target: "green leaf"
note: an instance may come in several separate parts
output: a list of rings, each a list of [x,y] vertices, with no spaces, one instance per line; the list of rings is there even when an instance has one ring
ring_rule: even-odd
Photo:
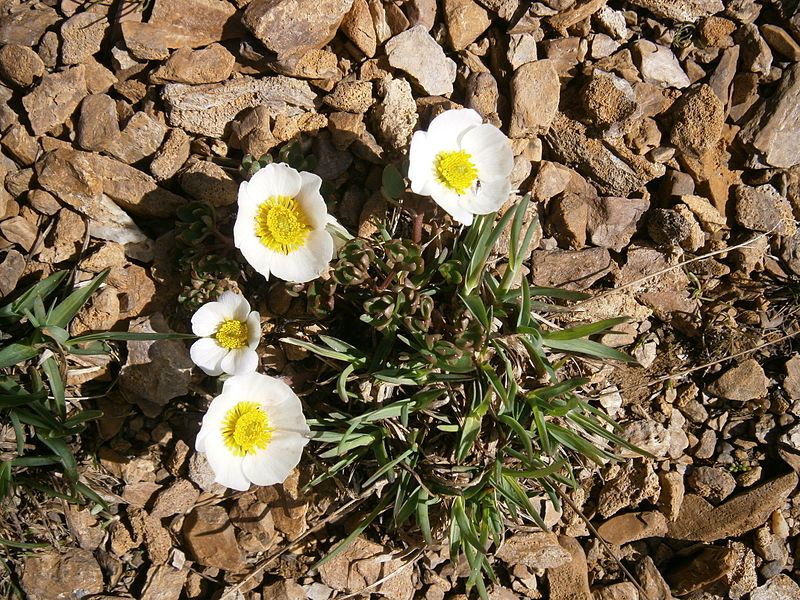
[[[542,332],[542,340],[569,340],[583,338],[605,331],[619,324],[627,322],[631,319],[627,317],[621,317],[608,319],[564,329],[557,331]]]
[[[51,393],[53,397],[57,414],[63,419],[66,415],[65,389],[64,382],[59,366],[54,356],[50,356],[42,362],[41,366],[48,381]]]
[[[397,168],[392,164],[388,164],[384,169],[382,175],[382,190],[387,199],[392,200],[397,200],[405,190],[405,179]]]
[[[49,543],[35,543],[21,542],[9,540],[4,538],[0,538],[0,545],[14,548],[25,549],[34,549],[45,548],[49,547]]]
[[[27,405],[33,402],[44,400],[48,395],[42,391],[41,392],[29,393],[21,390],[19,393],[0,393],[0,408],[6,409],[15,407]]]
[[[117,332],[108,331],[82,335],[72,338],[67,341],[67,345],[74,345],[97,341],[149,341],[174,340],[197,339],[197,335],[172,332],[173,333],[143,332]]]
[[[75,290],[53,309],[48,316],[47,325],[64,328],[68,326],[70,322],[80,309],[88,300],[100,286],[109,274],[110,269],[106,269],[99,274],[88,284]]]
[[[542,344],[546,347],[564,352],[583,354],[597,358],[614,360],[626,363],[636,363],[637,360],[618,350],[590,340],[563,340],[543,339]]]
[[[77,464],[72,453],[64,440],[59,438],[49,438],[41,435],[37,435],[40,441],[50,448],[59,458],[64,468],[65,474],[67,478],[74,482],[78,480]]]
[[[0,368],[3,368],[17,365],[38,356],[40,350],[30,345],[19,343],[11,343],[0,350]]]
[[[433,541],[428,507],[429,497],[427,490],[423,487],[421,487],[417,496],[417,511],[416,515],[417,523],[420,528],[423,538],[428,545],[433,545]]]
[[[59,286],[66,276],[68,272],[64,270],[54,273],[45,279],[33,285],[17,298],[11,302],[0,307],[0,318],[21,317],[24,311],[33,309],[34,301],[38,298],[44,300],[57,290]]]
[[[490,321],[487,309],[479,295],[475,294],[468,295],[461,292],[457,294],[472,315],[473,315],[484,328],[488,329],[490,326]]]

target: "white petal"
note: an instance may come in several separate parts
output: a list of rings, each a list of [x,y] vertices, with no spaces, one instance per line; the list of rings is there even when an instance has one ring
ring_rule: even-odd
[[[240,491],[244,491],[248,490],[250,486],[250,482],[243,471],[243,457],[239,457],[230,452],[223,442],[221,435],[211,435],[206,438],[206,457],[215,475],[215,481],[226,487]]]
[[[290,387],[276,378],[259,373],[253,372],[245,374],[237,375],[229,378],[224,382],[221,396],[239,398],[240,401],[253,401],[263,404],[274,398],[276,402],[288,397],[297,397]]]
[[[260,342],[261,336],[261,327],[260,316],[258,312],[253,311],[247,316],[246,323],[247,321],[248,339],[248,347],[252,349],[256,348]]]
[[[272,259],[276,254],[262,244],[260,240],[253,233],[248,236],[237,239],[237,246],[248,263],[255,270],[269,280],[271,272]]]
[[[225,307],[225,315],[231,315],[226,318],[241,321],[245,321],[250,311],[250,306],[248,300],[242,295],[231,291],[227,291],[220,295],[217,301]]]
[[[213,339],[207,337],[196,341],[190,348],[190,356],[193,362],[207,374],[211,376],[216,376],[222,373],[221,363],[229,351],[222,347]]]
[[[329,214],[327,223],[325,229],[332,236],[334,243],[334,253],[337,255],[346,242],[353,239],[353,237],[344,226],[342,226],[334,216]]]
[[[275,433],[266,449],[255,454],[246,456],[243,461],[243,472],[255,485],[271,485],[283,483],[299,462],[308,439],[295,434]]]
[[[275,253],[270,259],[270,269],[272,274],[287,281],[301,283],[313,280],[320,276],[327,268],[333,257],[334,247],[332,236],[324,229],[310,232],[304,246],[287,255]]]
[[[412,138],[409,150],[409,161],[408,176],[412,192],[419,194],[423,194],[423,190],[427,182],[434,177],[434,156],[428,143],[427,134],[421,131],[416,131]]]
[[[427,134],[428,144],[434,156],[444,150],[454,151],[459,149],[460,140],[466,132],[482,123],[482,118],[477,112],[471,109],[455,109],[445,111],[431,121]]]
[[[453,217],[458,222],[465,225],[471,225],[473,221],[473,212],[466,206],[464,201],[470,194],[460,196],[435,181],[431,181],[427,187],[430,189],[430,195],[436,203]]]
[[[471,155],[471,159],[478,171],[478,178],[484,181],[508,178],[513,168],[513,153],[508,139],[499,129],[489,124],[482,124],[466,132],[461,141],[462,148]]]
[[[320,177],[314,174],[306,172],[300,172],[302,183],[299,193],[295,196],[298,202],[312,228],[316,230],[324,228],[327,222],[328,214],[327,206],[323,198],[320,193],[320,188],[322,181]]]
[[[299,172],[283,163],[271,163],[256,172],[250,180],[246,189],[246,193],[251,202],[257,205],[274,196],[280,196],[295,197],[300,190],[302,182]]]
[[[222,322],[227,318],[222,305],[218,302],[208,302],[200,307],[193,315],[191,321],[192,330],[195,335],[204,337],[214,335]]]
[[[279,399],[271,399],[264,401],[263,410],[267,413],[271,427],[277,431],[287,432],[291,432],[305,437],[310,436],[311,432],[304,415],[301,402],[297,396],[292,391],[292,396]]]
[[[474,194],[464,200],[462,204],[468,210],[475,214],[487,214],[498,211],[506,202],[509,198],[511,191],[510,179],[499,179],[493,181],[481,182]]]
[[[258,367],[258,356],[256,352],[249,348],[245,347],[229,351],[220,364],[220,368],[226,373],[234,375],[243,374],[256,371]]]
[[[205,440],[208,436],[215,434],[221,434],[223,422],[228,411],[238,403],[239,399],[232,395],[227,396],[221,395],[213,399],[202,419],[201,428],[196,437],[195,448],[199,451],[204,452]]]

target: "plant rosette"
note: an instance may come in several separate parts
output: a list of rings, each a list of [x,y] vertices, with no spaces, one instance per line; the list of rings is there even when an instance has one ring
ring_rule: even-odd
[[[193,334],[202,337],[190,347],[190,356],[193,362],[208,375],[215,376],[222,374],[238,375],[256,371],[259,361],[256,349],[261,337],[261,326],[259,312],[251,311],[249,302],[242,295],[228,291],[220,295],[217,301],[206,303],[197,310],[191,320]]]
[[[266,486],[282,483],[299,462],[304,448],[310,437],[310,431],[304,416],[300,400],[290,387],[278,379],[258,373],[231,376],[224,382],[221,394],[214,398],[205,415],[195,443],[196,450],[205,454],[219,484],[240,491],[247,491],[251,484]]]
[[[496,212],[507,200],[511,192],[510,176],[513,166],[513,155],[508,138],[495,126],[483,123],[480,115],[472,109],[455,109],[446,111],[433,119],[427,131],[414,133],[410,146],[408,175],[412,192],[430,197],[457,221],[465,225],[471,225],[475,216]]]
[[[235,244],[249,264],[267,279],[272,275],[290,282],[303,283],[318,278],[327,268],[334,255],[335,247],[334,237],[327,229],[331,222],[325,202],[320,193],[321,179],[315,174],[298,171],[282,163],[271,163],[257,171],[250,180],[241,183],[238,196],[238,211],[233,231]]]

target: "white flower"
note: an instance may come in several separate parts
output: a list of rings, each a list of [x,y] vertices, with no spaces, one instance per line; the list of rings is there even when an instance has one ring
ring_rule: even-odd
[[[510,175],[513,165],[513,155],[508,138],[492,124],[482,124],[482,118],[476,111],[469,109],[447,110],[433,119],[427,132],[417,131],[412,138],[409,154],[410,161],[408,174],[413,193],[429,196],[460,223],[470,225],[475,215],[487,214],[497,211],[507,200],[511,192]]]
[[[255,371],[258,366],[258,356],[255,350],[260,340],[261,326],[259,313],[251,310],[248,302],[243,296],[226,290],[215,302],[206,303],[197,310],[191,320],[193,334],[202,337],[191,346],[190,353],[192,361],[206,373],[213,376],[225,373],[236,375]]]
[[[215,481],[227,487],[242,491],[248,490],[251,483],[264,486],[282,483],[299,462],[304,447],[309,441],[310,432],[303,414],[300,400],[286,384],[272,377],[257,373],[232,376],[225,381],[221,394],[213,400],[204,417],[195,444],[196,451],[204,453],[215,475]]]
[[[326,226],[328,222],[327,206],[320,193],[321,179],[316,175],[305,172],[299,172],[281,162],[267,165],[255,173],[249,182],[243,182],[239,188],[238,201],[238,212],[234,228],[234,241],[249,264],[266,278],[272,274],[289,282],[307,282],[320,276],[326,269],[334,254],[334,241]]]

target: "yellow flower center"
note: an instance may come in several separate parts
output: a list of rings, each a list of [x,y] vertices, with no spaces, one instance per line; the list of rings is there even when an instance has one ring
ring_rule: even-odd
[[[477,178],[477,169],[471,160],[471,155],[462,150],[460,151],[449,151],[441,152],[436,156],[435,163],[436,178],[442,184],[459,195],[463,195],[474,183]]]
[[[263,245],[274,251],[287,255],[295,251],[304,245],[311,228],[303,211],[298,202],[294,198],[283,196],[272,196],[259,205],[256,216],[255,231]]]
[[[271,441],[273,430],[270,426],[267,414],[254,402],[240,402],[228,411],[223,421],[222,430],[223,439],[225,444],[235,456],[242,457],[267,447]]]
[[[246,346],[248,341],[248,330],[246,322],[233,319],[223,321],[217,330],[215,338],[218,344],[222,347],[228,349],[238,349]]]

